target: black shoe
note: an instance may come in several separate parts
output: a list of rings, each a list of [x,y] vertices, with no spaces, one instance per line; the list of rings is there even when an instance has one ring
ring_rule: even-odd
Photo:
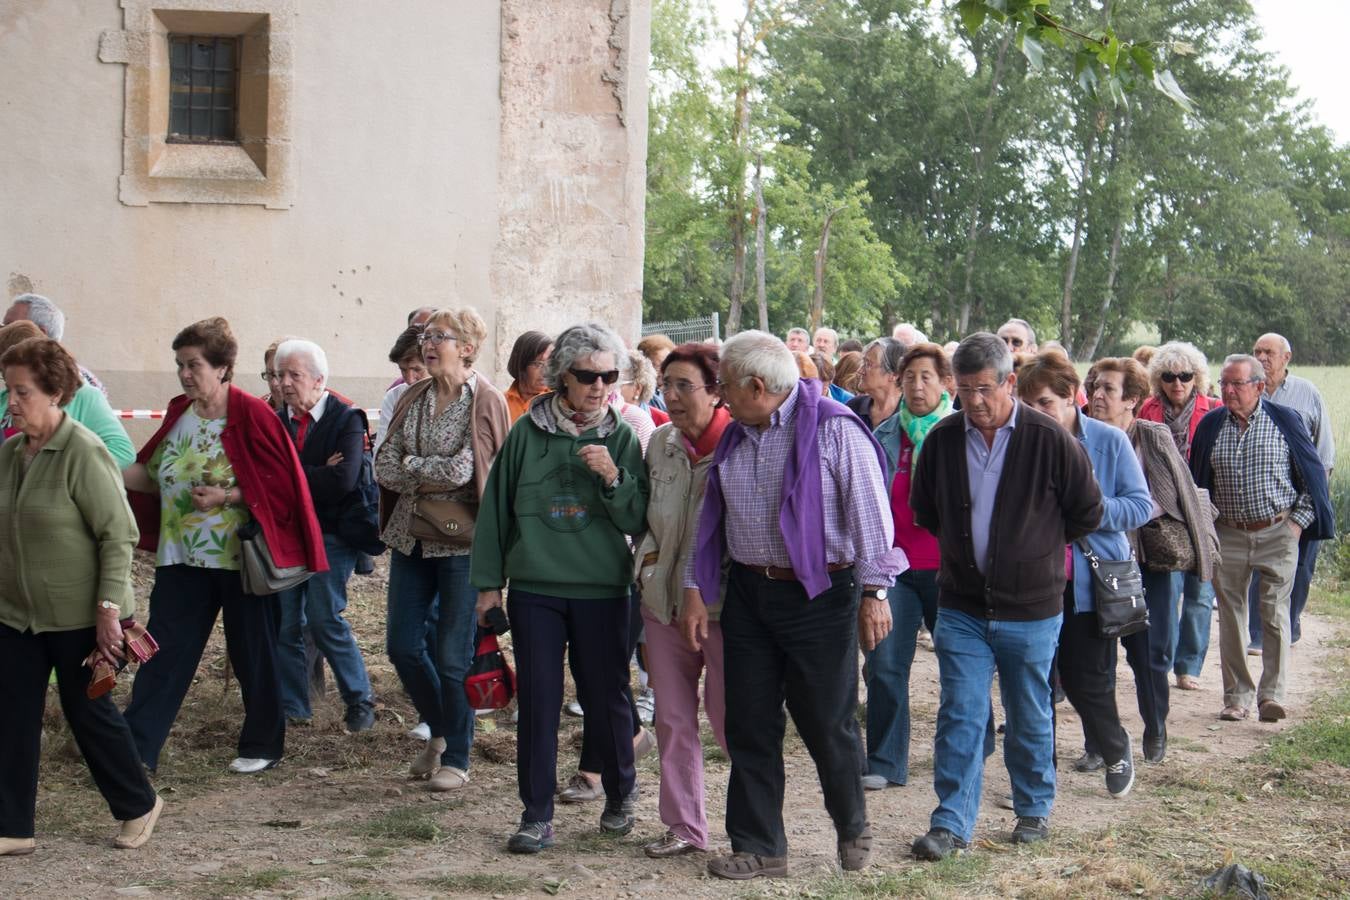
[[[354,574],[363,575],[369,575],[373,573],[375,567],[374,560],[369,554],[362,552],[358,552],[356,559],[354,570]]]
[[[1143,755],[1146,762],[1154,764],[1163,762],[1166,756],[1166,734],[1154,737],[1146,737],[1143,742]]]
[[[1016,825],[1011,834],[1011,843],[1035,843],[1046,839],[1049,834],[1048,819],[1044,817],[1018,816]]]
[[[1073,764],[1074,770],[1081,773],[1090,773],[1100,770],[1105,765],[1103,757],[1097,753],[1085,751]]]
[[[371,729],[374,725],[376,718],[373,706],[368,702],[362,701],[348,707],[344,719],[345,729],[349,734],[353,734]]]
[[[968,845],[966,841],[956,836],[948,830],[941,828],[934,828],[914,841],[911,850],[913,856],[920,860],[939,861],[951,855],[958,854],[967,849]]]
[[[604,810],[600,818],[600,828],[602,832],[618,836],[628,834],[635,825],[635,805],[638,794],[636,783],[631,792],[627,795],[617,800],[607,798]]]
[[[1106,766],[1105,780],[1108,791],[1113,798],[1123,798],[1130,792],[1135,780],[1135,770],[1132,759],[1132,744],[1127,733],[1126,740],[1125,756],[1121,760]]]
[[[520,854],[533,854],[552,846],[554,842],[554,833],[551,823],[545,822],[526,822],[522,821],[519,826],[517,832],[512,835],[507,844],[508,851]]]

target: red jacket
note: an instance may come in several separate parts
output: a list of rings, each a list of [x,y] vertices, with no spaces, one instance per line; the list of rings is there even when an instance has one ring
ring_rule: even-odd
[[[1222,405],[1222,401],[1205,394],[1201,394],[1197,392],[1189,425],[1188,446],[1194,439],[1196,429],[1201,419],[1210,411]],[[1144,401],[1137,414],[1137,418],[1146,421],[1164,423],[1164,411],[1163,402],[1155,395],[1151,395]]]
[[[313,506],[307,483],[293,443],[275,411],[267,403],[230,384],[228,391],[227,420],[220,439],[250,512],[260,524],[275,563],[279,566],[303,565],[315,572],[328,570],[322,533]],[[160,527],[160,496],[128,491],[128,495],[141,535],[139,548],[152,552],[157,549]],[[136,462],[145,465],[191,402],[184,394],[169,402],[163,424],[137,455]]]

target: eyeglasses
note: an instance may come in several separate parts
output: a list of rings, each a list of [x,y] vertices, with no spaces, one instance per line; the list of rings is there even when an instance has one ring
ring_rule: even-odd
[[[605,385],[614,385],[619,379],[620,373],[618,369],[606,371],[597,371],[572,368],[568,368],[570,373],[581,385],[592,385],[601,379]]]
[[[261,379],[265,382],[269,383],[280,379],[280,373],[278,372],[265,370],[259,373]]]
[[[1247,385],[1257,383],[1259,379],[1249,379],[1242,380],[1220,380],[1219,384],[1221,388],[1225,389],[1230,388],[1235,389]]]
[[[1171,384],[1179,381],[1184,384],[1188,384],[1194,379],[1194,372],[1182,372],[1178,373],[1168,372],[1163,372],[1160,377],[1166,383]]]
[[[664,394],[676,394],[684,396],[688,396],[698,391],[710,387],[710,385],[704,384],[696,384],[684,379],[674,380],[665,379],[661,383],[661,388]]]
[[[419,344],[430,344],[433,346],[437,346],[445,342],[457,342],[458,338],[454,335],[447,332],[431,331],[427,331],[418,335],[418,340]]]
[[[1000,385],[973,387],[963,387],[958,385],[956,389],[957,394],[964,398],[970,398],[977,396],[983,401],[987,401],[1004,385]]]
[[[527,364],[526,368],[536,371],[540,371],[547,365],[547,361],[534,361]]]

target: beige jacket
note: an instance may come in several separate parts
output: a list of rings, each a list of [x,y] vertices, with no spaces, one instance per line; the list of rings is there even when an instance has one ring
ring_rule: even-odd
[[[698,523],[697,519],[713,458],[711,453],[696,465],[691,465],[678,428],[668,423],[657,429],[651,437],[645,456],[651,490],[647,510],[647,530],[637,543],[635,554],[635,578],[640,583],[642,603],[661,623],[670,624],[677,614],[683,598],[684,574],[688,560],[694,549]],[[709,607],[709,620],[716,621],[720,612],[721,597]]]

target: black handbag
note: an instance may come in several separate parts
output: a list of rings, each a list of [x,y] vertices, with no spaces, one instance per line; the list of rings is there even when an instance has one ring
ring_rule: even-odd
[[[1085,540],[1079,540],[1077,544],[1087,561],[1091,572],[1093,597],[1098,621],[1098,635],[1105,640],[1123,637],[1145,630],[1150,626],[1140,569],[1132,553],[1130,559],[1122,561],[1104,560],[1092,550]]]
[[[336,528],[338,536],[353,548],[372,556],[379,556],[386,548],[381,539],[378,513],[379,501],[379,489],[373,474],[373,464],[370,452],[365,450],[356,487],[342,499],[337,515]]]

